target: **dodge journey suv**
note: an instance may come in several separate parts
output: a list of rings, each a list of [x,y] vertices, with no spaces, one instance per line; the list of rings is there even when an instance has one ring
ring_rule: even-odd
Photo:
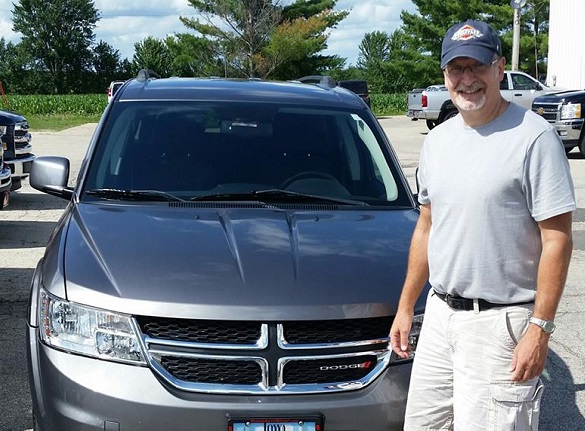
[[[70,201],[52,236],[32,279],[28,325],[29,370],[35,429],[45,431],[372,431],[401,429],[412,362],[393,355],[388,336],[406,270],[408,245],[419,211],[389,142],[368,107],[349,89],[293,82],[180,78],[158,79],[143,70],[136,79],[127,81],[108,104],[92,138],[74,187],[69,186],[69,161],[63,157],[43,156],[34,161],[30,182],[37,189]],[[410,341],[415,347],[424,309],[424,302],[418,304]]]

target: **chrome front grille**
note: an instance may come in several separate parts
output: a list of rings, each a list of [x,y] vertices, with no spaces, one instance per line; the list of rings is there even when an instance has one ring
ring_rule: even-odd
[[[554,123],[560,119],[560,103],[534,103],[532,106],[532,111],[536,113],[541,116],[549,122]]]
[[[161,365],[175,378],[181,381],[193,383],[224,384],[238,385],[241,384],[258,384],[262,382],[262,370],[260,366],[257,362],[246,360],[226,360],[164,356],[161,359]]]
[[[356,389],[367,385],[385,369],[390,360],[391,353],[388,347],[388,335],[391,323],[391,317],[321,321],[276,322],[214,321],[136,317],[136,324],[142,334],[142,342],[151,366],[165,380],[173,386],[186,391],[217,393],[259,394],[286,393],[310,393]]]
[[[262,330],[262,325],[258,322],[237,322],[215,321],[182,320],[178,319],[146,318],[141,317],[137,319],[143,333],[154,339],[172,340],[188,342],[223,344],[254,344],[261,338]]]

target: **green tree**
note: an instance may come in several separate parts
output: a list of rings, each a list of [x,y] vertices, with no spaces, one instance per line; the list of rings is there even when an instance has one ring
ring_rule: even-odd
[[[412,0],[419,13],[410,13],[404,10],[401,14],[403,24],[402,28],[409,51],[416,51],[439,62],[441,49],[442,38],[449,27],[456,23],[470,19],[476,19],[488,22],[501,35],[503,54],[511,63],[513,31],[513,11],[508,0],[470,0],[463,2],[452,0]],[[529,72],[535,72],[537,63],[543,59],[547,51],[542,49],[546,39],[545,33],[548,27],[548,0],[529,0],[522,10],[520,54],[519,69]]]
[[[327,48],[327,29],[335,25],[346,16],[348,12],[336,12],[332,10],[337,0],[297,0],[289,6],[282,7],[279,0],[273,2],[269,0],[189,0],[190,5],[196,9],[200,18],[179,17],[185,26],[195,31],[206,40],[213,53],[207,60],[208,66],[223,64],[221,75],[239,77],[266,77],[270,76],[284,78],[297,77],[310,67],[312,73],[315,68],[340,65],[342,62],[334,56],[320,56],[319,52]]]
[[[24,49],[20,43],[16,44],[9,42],[7,44],[3,37],[0,41],[0,79],[2,82],[4,90],[8,93],[15,93],[19,94],[36,93],[43,94],[51,91],[51,86],[46,77],[46,73],[35,69],[37,63],[26,49]]]
[[[291,22],[300,28],[299,37],[304,33],[305,37],[314,38],[314,42],[319,42],[308,46],[305,55],[293,57],[276,68],[273,77],[281,79],[292,79],[307,75],[323,73],[333,75],[335,71],[342,69],[345,65],[345,59],[335,55],[325,55],[321,53],[328,48],[327,42],[330,29],[336,28],[339,23],[349,15],[349,10],[334,10],[338,0],[297,0],[287,6],[283,7],[282,12],[281,23]],[[304,21],[318,15],[322,21],[314,33],[305,33]]]
[[[245,76],[252,77],[257,76],[257,66],[254,62],[266,43],[271,32],[277,24],[279,19],[279,9],[273,6],[270,0],[243,0],[239,1],[225,0],[189,0],[190,5],[196,9],[200,18],[192,18],[180,17],[181,22],[187,27],[194,30],[212,42],[216,45],[216,52],[219,57],[223,56],[223,60],[227,63],[225,67],[237,71],[239,76]]]
[[[120,52],[104,41],[100,41],[93,49],[93,57],[92,62],[93,68],[92,72],[94,85],[93,88],[97,88],[102,90],[108,87],[110,81],[117,79],[125,75],[121,75],[121,67]]]
[[[93,31],[99,19],[99,15],[93,0],[20,0],[19,4],[14,4],[13,15],[13,31],[22,33],[21,47],[29,53],[35,61],[35,68],[46,73],[52,88],[52,92],[59,93],[71,90],[79,81],[84,71],[91,67],[92,57],[91,47],[95,37]]]
[[[216,45],[204,38],[185,33],[181,33],[166,38],[165,42],[169,50],[172,59],[171,68],[172,75],[179,76],[227,76],[223,63],[215,51]]]
[[[390,38],[387,33],[379,31],[375,31],[370,33],[366,33],[359,46],[359,51],[357,63],[357,67],[367,68],[367,67],[389,59],[390,49]]]
[[[150,69],[154,71],[162,77],[168,77],[172,75],[171,62],[171,54],[169,49],[164,41],[151,37],[147,37],[143,41],[139,42],[134,45],[135,51],[133,58],[133,63],[135,70],[144,69]]]

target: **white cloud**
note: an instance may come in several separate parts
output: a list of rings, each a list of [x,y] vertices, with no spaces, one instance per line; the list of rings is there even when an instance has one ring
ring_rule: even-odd
[[[327,54],[336,54],[347,59],[346,65],[355,64],[359,53],[359,46],[365,34],[375,31],[383,31],[390,34],[401,25],[400,15],[403,10],[414,11],[414,6],[410,0],[342,0],[337,3],[337,9],[350,10],[350,14],[339,24],[338,28],[333,30],[329,38]]]
[[[161,39],[174,33],[190,31],[179,21],[179,16],[194,16],[196,10],[185,0],[95,0],[95,5],[101,16],[95,31],[96,41],[103,40],[119,51],[122,57],[131,59],[134,52],[134,44],[149,36]],[[359,50],[359,45],[365,34],[376,30],[391,33],[401,24],[400,15],[402,10],[415,11],[411,0],[339,0],[335,9],[351,10],[349,16],[339,24],[338,28],[331,30],[326,54],[336,54],[347,59],[347,65],[356,63]],[[13,0],[0,0],[0,37],[5,37],[6,41],[18,42],[20,36],[12,31],[12,18]],[[283,4],[289,3],[293,0],[284,0]]]

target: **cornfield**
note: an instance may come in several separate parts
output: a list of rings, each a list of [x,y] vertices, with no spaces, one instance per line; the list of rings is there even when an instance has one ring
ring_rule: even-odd
[[[107,104],[107,96],[104,94],[86,94],[82,95],[7,95],[8,106],[4,105],[4,109],[16,112],[21,115],[26,116],[65,115],[88,116],[100,115],[104,110]]]
[[[7,99],[10,106],[4,108],[25,116],[73,115],[78,116],[97,116],[101,115],[107,104],[107,96],[104,94],[86,94],[84,95],[9,95]],[[401,115],[405,113],[407,109],[406,102],[406,94],[396,93],[398,94],[372,94],[371,99],[372,111],[377,115]]]

